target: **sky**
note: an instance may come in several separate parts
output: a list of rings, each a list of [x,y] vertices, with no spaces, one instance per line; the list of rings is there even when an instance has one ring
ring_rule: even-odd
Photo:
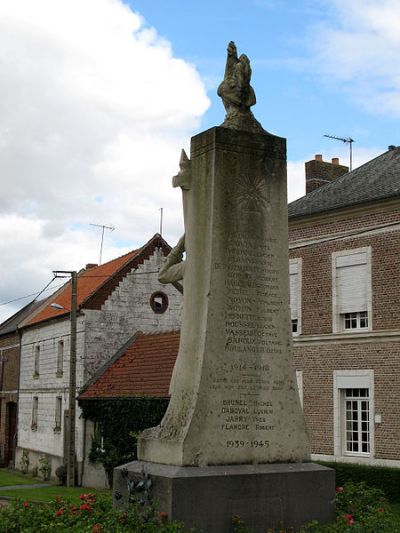
[[[346,143],[326,138],[324,134],[353,138],[353,168],[386,151],[388,146],[400,144],[400,31],[400,2],[396,0],[207,0],[201,2],[174,0],[0,0],[0,322],[27,303],[53,279],[53,270],[78,270],[88,263],[99,263],[101,229],[90,224],[102,224],[116,228],[105,231],[103,263],[144,244],[160,229],[160,207],[163,211],[163,235],[172,246],[183,231],[180,191],[171,187],[171,177],[177,173],[181,148],[189,149],[191,136],[224,122],[224,108],[215,92],[224,75],[227,42],[234,40],[240,52],[250,57],[257,103],[251,110],[267,131],[287,139],[288,155],[288,194],[290,202],[304,194],[304,163],[319,153],[328,161],[335,156],[348,165],[349,149]],[[48,289],[55,289],[63,280],[55,279]]]

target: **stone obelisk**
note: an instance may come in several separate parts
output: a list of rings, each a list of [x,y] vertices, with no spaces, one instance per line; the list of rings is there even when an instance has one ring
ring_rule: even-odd
[[[286,167],[286,140],[266,133],[249,110],[256,97],[250,83],[249,61],[245,56],[238,57],[232,42],[228,49],[227,72],[219,90],[228,113],[223,127],[214,128],[192,138],[190,160],[181,157],[181,171],[173,183],[183,191],[185,230],[184,245],[187,256],[183,269],[184,301],[180,348],[172,380],[170,405],[160,426],[145,431],[139,439],[138,458],[145,461],[186,466],[310,461],[309,444],[300,403],[292,360],[292,344],[289,314]],[[176,269],[181,265],[177,262],[172,273],[176,281]]]
[[[325,521],[333,516],[334,472],[310,463],[310,447],[299,398],[293,361],[289,306],[288,246],[286,175],[286,141],[265,131],[249,109],[255,102],[254,91],[250,84],[251,72],[249,60],[244,54],[238,57],[234,43],[230,42],[224,79],[218,90],[227,112],[224,124],[191,138],[190,160],[183,151],[180,164],[181,170],[172,183],[182,189],[185,233],[171,253],[160,273],[160,280],[167,283],[183,280],[184,298],[180,346],[170,388],[171,397],[168,409],[160,425],[144,431],[138,439],[138,461],[127,465],[125,475],[133,476],[143,471],[153,479],[154,497],[171,518],[183,520],[187,526],[197,525],[208,533],[229,533],[233,515],[242,516],[257,533],[281,523],[296,527],[310,519]],[[116,469],[115,485],[120,495],[124,483],[120,469]]]

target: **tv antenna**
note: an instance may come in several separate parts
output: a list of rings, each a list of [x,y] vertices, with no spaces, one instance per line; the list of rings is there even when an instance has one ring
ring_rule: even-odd
[[[324,138],[325,137],[341,141],[347,144],[349,144],[350,155],[350,159],[349,170],[352,171],[352,143],[355,142],[351,137],[345,138],[340,137],[332,135],[324,134]]]
[[[104,233],[105,229],[107,229],[111,231],[111,232],[115,230],[115,227],[101,224],[92,224],[92,223],[88,225],[90,225],[96,227],[98,227],[102,229],[101,236],[100,254],[99,259],[99,265],[101,265],[102,259],[103,243],[104,237]]]

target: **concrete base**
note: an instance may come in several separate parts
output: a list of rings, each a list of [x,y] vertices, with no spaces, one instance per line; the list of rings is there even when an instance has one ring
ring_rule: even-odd
[[[129,496],[127,480],[139,481],[144,473],[149,475],[152,481],[151,499],[157,510],[166,512],[170,520],[182,521],[187,528],[196,526],[205,533],[232,533],[232,517],[239,516],[256,533],[264,533],[268,528],[291,527],[297,528],[311,520],[317,520],[324,524],[334,519],[335,475],[334,470],[312,463],[216,466],[200,467],[183,467],[136,461],[119,467],[114,470],[114,506],[126,506]]]

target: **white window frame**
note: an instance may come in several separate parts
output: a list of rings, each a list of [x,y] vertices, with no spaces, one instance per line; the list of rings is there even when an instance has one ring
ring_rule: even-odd
[[[351,462],[359,462],[360,459],[370,459],[374,457],[374,371],[371,369],[363,370],[334,370],[333,379],[334,411],[334,452],[335,458],[345,459]],[[369,388],[369,413],[370,449],[369,453],[361,452],[350,452],[346,450],[346,430],[345,426],[344,397],[343,391],[347,389],[360,389],[363,388]]]
[[[294,336],[298,336],[301,335],[302,329],[302,258],[294,258],[289,260],[289,303],[290,301],[290,274],[291,268],[297,268],[297,331],[291,334]],[[292,318],[291,321],[292,324]]]
[[[350,333],[372,331],[372,266],[371,268],[372,248],[370,246],[353,249],[348,249],[335,252],[332,253],[332,329],[333,333]],[[361,253],[366,253],[367,263],[367,292],[366,297],[367,301],[368,323],[368,328],[358,328],[344,329],[344,316],[339,313],[338,291],[337,284],[337,275],[336,259],[339,257],[347,256]]]

